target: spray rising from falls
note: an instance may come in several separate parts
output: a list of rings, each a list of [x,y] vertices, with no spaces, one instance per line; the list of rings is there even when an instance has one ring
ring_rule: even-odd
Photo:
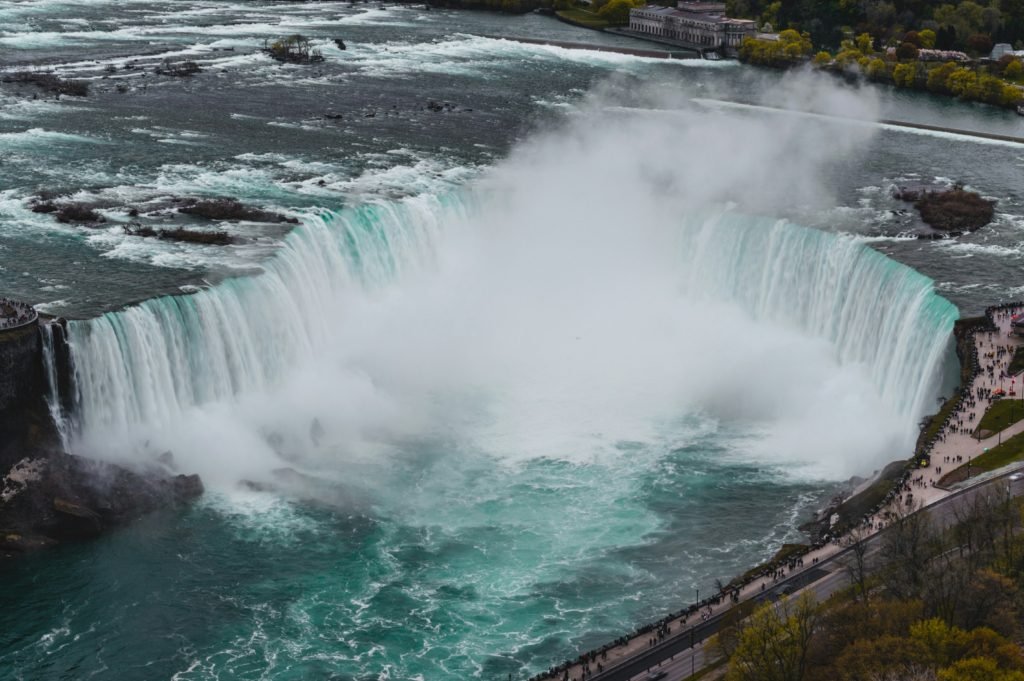
[[[602,456],[624,440],[672,443],[673,423],[694,412],[740,428],[749,436],[736,454],[825,477],[867,472],[872,465],[906,455],[918,419],[937,392],[956,310],[933,292],[929,279],[849,239],[722,206],[723,190],[754,185],[750,169],[803,147],[809,178],[788,173],[789,196],[816,195],[810,178],[824,161],[818,148],[835,149],[836,132],[793,128],[737,117],[722,131],[723,119],[682,116],[666,131],[653,122],[615,119],[617,143],[585,135],[540,139],[494,170],[473,189],[440,198],[427,196],[357,207],[307,220],[285,243],[260,276],[234,280],[191,296],[166,297],[70,326],[78,393],[79,447],[98,456],[138,457],[171,449],[182,465],[224,485],[269,470],[285,459],[298,465],[342,467],[354,457],[400,451],[427,440],[503,458]],[[749,163],[721,173],[683,163],[667,139],[692,152],[707,144],[726,160],[742,152]],[[774,193],[760,172],[754,204]]]

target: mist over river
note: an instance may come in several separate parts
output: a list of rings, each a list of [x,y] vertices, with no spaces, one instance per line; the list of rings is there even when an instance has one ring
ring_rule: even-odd
[[[643,47],[643,43],[574,29],[549,18],[345,3],[0,1],[0,74],[44,66],[92,83],[89,98],[32,98],[28,86],[0,84],[0,292],[69,318],[77,403],[65,430],[73,453],[140,466],[172,465],[201,475],[209,491],[188,511],[158,513],[89,544],[64,546],[0,565],[0,679],[521,679],[683,605],[772,554],[847,480],[909,455],[920,417],[933,409],[956,369],[948,338],[955,318],[1024,294],[1024,145],[875,124],[889,119],[1024,137],[1024,120],[1010,112],[799,73],[763,72],[730,62],[670,61],[517,43],[500,35]],[[998,202],[996,222],[968,236],[938,242],[913,239],[919,218],[889,194],[899,182],[960,182]],[[229,197],[294,218],[298,223],[225,223],[234,245],[197,245],[128,235],[125,224],[195,225],[166,207],[174,197]],[[30,208],[40,193],[64,193],[94,206],[107,220],[95,228],[65,224]],[[304,33],[326,57],[320,65],[281,65],[258,52],[265,39]],[[190,79],[159,76],[151,69],[166,57],[195,60],[203,71]]]

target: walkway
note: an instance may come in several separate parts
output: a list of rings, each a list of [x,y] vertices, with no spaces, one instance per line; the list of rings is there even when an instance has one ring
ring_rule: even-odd
[[[1013,349],[1024,342],[1009,335],[1010,316],[1024,310],[1022,307],[996,309],[991,316],[997,327],[997,332],[979,331],[973,335],[981,369],[971,383],[968,400],[951,416],[931,450],[931,462],[927,467],[914,470],[888,506],[864,520],[862,538],[876,535],[887,526],[887,514],[897,506],[907,509],[906,493],[912,493],[912,507],[930,506],[963,492],[962,487],[977,484],[999,474],[987,475],[964,484],[959,490],[937,488],[932,484],[959,464],[947,462],[961,456],[965,463],[996,443],[999,434],[979,442],[971,436],[991,400],[978,398],[979,391],[1003,387],[1009,390],[1010,378],[1002,376],[1013,356]],[[573,665],[534,678],[576,681],[600,681],[624,676],[615,668],[635,667],[630,661],[654,649],[664,648],[666,660],[672,651],[690,648],[693,627],[718,616],[740,601],[763,598],[781,582],[806,571],[810,583],[814,567],[844,551],[849,542],[840,537],[814,547],[778,571],[758,576],[742,586],[701,602],[698,610],[693,606],[642,629],[624,643],[585,653]],[[1001,432],[1002,439],[1024,431],[1024,419]],[[703,655],[698,654],[697,661],[689,662],[697,671],[704,663]],[[1017,376],[1015,388],[1021,391],[1023,376]],[[1002,355],[997,354],[999,345],[1008,348]],[[691,652],[684,655],[689,661]]]
[[[33,323],[37,321],[38,315],[35,309],[31,306],[25,303],[8,298],[0,297],[0,331],[4,331],[16,329]]]

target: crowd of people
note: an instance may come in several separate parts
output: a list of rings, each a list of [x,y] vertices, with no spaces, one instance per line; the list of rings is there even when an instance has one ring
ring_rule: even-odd
[[[804,558],[828,545],[843,548],[856,540],[850,530],[859,529],[875,532],[883,529],[893,518],[893,508],[913,505],[914,491],[934,486],[937,480],[908,467],[880,503],[856,522],[834,526],[809,545],[802,555],[794,556],[766,565],[762,571],[725,586],[715,595],[676,613],[671,612],[656,622],[644,626],[599,648],[580,655],[575,661],[568,660],[530,679],[534,681],[551,678],[567,681],[582,681],[605,669],[598,659],[607,663],[609,650],[625,645],[646,634],[648,648],[656,647],[666,639],[671,631],[670,623],[677,622],[683,629],[689,617],[699,614],[702,621],[710,620],[716,607],[726,598],[735,604],[740,601],[742,592],[748,587],[764,592],[770,584],[776,584],[804,567]],[[970,377],[965,380],[959,392],[952,398],[956,405],[945,418],[936,434],[926,441],[920,442],[914,460],[916,465],[923,461],[930,467],[932,453],[936,445],[955,433],[974,433],[973,423],[993,398],[996,382],[1010,378],[1008,369],[1014,346],[999,343],[1000,323],[1005,322],[1024,309],[1024,300],[986,308],[984,321],[970,330],[970,357],[961,357],[961,361],[970,363]],[[946,455],[941,463],[964,463],[963,455]],[[975,386],[976,380],[983,373],[990,386]],[[578,663],[581,671],[578,679],[569,673]],[[818,564],[820,556],[810,558],[812,565]],[[940,475],[943,468],[935,466],[935,475]],[[985,352],[978,354],[979,339]],[[984,339],[978,334],[988,334]]]
[[[0,330],[5,330],[18,327],[34,321],[37,317],[37,313],[33,307],[27,304],[4,297],[0,297]]]

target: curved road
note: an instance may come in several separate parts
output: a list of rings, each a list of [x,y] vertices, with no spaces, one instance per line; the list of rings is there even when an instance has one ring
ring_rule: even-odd
[[[680,681],[703,669],[707,661],[702,642],[717,632],[723,625],[728,610],[706,621],[674,633],[656,647],[644,651],[601,673],[588,677],[588,681],[628,681],[632,679],[644,680],[649,677],[658,676],[665,681]],[[774,587],[745,600],[757,603],[777,599],[784,594],[793,594],[809,591],[821,602],[850,583],[842,560],[851,550],[846,549],[777,583]],[[970,503],[978,494],[989,493],[1000,485],[1007,485],[1012,496],[1017,496],[1024,492],[1024,479],[1010,480],[1010,476],[1020,469],[1014,469],[980,484],[961,490],[917,512],[927,514],[934,522],[946,525],[955,519],[955,511],[962,502]],[[868,547],[866,557],[870,559],[878,553],[886,528],[864,540]]]

